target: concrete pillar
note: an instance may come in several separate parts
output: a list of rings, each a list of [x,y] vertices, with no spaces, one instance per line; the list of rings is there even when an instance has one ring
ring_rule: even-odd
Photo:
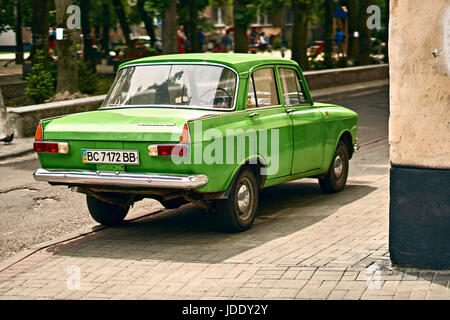
[[[391,167],[390,186],[390,238],[389,248],[392,261],[401,266],[409,266],[419,268],[450,269],[450,25],[450,0],[390,0],[390,33],[389,46],[390,68],[390,111],[389,134]]]

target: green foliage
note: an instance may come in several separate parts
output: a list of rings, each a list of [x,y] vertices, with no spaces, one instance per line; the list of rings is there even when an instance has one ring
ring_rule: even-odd
[[[114,77],[99,77],[96,91],[95,90],[94,95],[102,95],[108,93],[108,92],[110,89],[114,80]]]
[[[78,65],[78,86],[81,93],[88,94],[92,94],[96,92],[98,85],[98,76],[97,74],[92,67],[91,67],[85,62],[81,61]]]
[[[247,0],[239,0],[239,6],[236,8],[235,13],[235,21],[240,25],[247,26],[251,24],[252,22],[256,20],[257,10],[257,2],[259,1]]]
[[[13,10],[14,2],[10,0],[0,0],[0,33],[5,32],[9,30],[15,25],[14,18]]]
[[[0,0],[0,33],[10,30],[15,28],[16,23],[14,19],[14,0]],[[22,15],[22,24],[27,27],[31,27],[32,19],[32,10],[33,0],[21,0],[20,3]]]
[[[272,49],[277,50],[279,50],[280,49],[282,45],[282,41],[280,37],[276,37],[273,39],[272,48]]]
[[[49,62],[49,54],[41,50],[37,50],[34,58],[35,63],[33,65],[29,75],[25,78],[26,82],[25,95],[32,99],[36,103],[41,103],[55,94],[55,79],[52,73],[52,68]]]

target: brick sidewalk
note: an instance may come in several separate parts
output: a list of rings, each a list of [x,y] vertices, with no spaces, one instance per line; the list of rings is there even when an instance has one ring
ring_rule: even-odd
[[[108,228],[79,239],[39,251],[0,273],[0,298],[5,299],[450,299],[449,289],[450,271],[432,271],[409,269],[398,269],[391,266],[388,253],[388,228],[389,180],[388,145],[384,145],[364,149],[351,160],[351,169],[348,185],[342,193],[331,195],[322,194],[315,180],[301,180],[269,188],[263,192],[260,211],[252,229],[242,234],[226,234],[219,232],[212,218],[194,206],[186,206],[179,210],[165,211],[131,222],[120,228]],[[76,271],[80,272],[80,288],[72,287]]]

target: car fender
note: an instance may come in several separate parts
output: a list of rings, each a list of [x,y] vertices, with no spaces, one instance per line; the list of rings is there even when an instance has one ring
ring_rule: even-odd
[[[257,155],[251,156],[250,156],[243,161],[237,166],[232,175],[232,177],[227,184],[227,187],[223,195],[224,198],[228,198],[229,195],[231,191],[231,189],[235,182],[240,172],[245,166],[254,164],[255,165],[259,164],[263,167],[265,168],[267,163],[264,158],[264,157],[258,154]],[[266,176],[262,174],[259,175],[263,178],[260,181],[260,183],[261,189],[264,184],[265,178]]]

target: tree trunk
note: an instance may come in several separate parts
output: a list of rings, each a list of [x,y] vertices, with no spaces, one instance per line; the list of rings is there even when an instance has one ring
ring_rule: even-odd
[[[234,51],[237,53],[248,53],[248,42],[247,31],[248,25],[239,20],[240,10],[246,10],[245,6],[241,2],[240,0],[234,0],[233,12],[234,26],[234,44],[235,46]]]
[[[292,1],[293,20],[292,43],[292,60],[296,61],[300,66],[304,70],[308,70],[309,66],[307,54],[307,39],[308,17],[311,5],[311,1]]]
[[[163,17],[162,36],[163,54],[169,54],[178,53],[177,32],[177,4],[178,0],[169,0],[169,1],[163,10]]]
[[[359,36],[355,38],[354,36],[355,32],[359,32],[359,27],[358,23],[359,19],[358,2],[357,0],[349,0],[348,3],[349,35],[349,40],[348,57],[352,59],[358,59],[359,51]]]
[[[123,5],[121,1],[122,0],[112,0],[115,12],[122,30],[123,36],[124,34],[125,41],[128,47],[130,48],[134,47],[130,37],[131,32],[128,21],[126,17]]]
[[[4,103],[1,87],[0,85],[0,133],[2,136],[5,135],[10,134],[10,132],[7,123],[7,112],[6,107]]]
[[[67,23],[68,15],[66,11],[68,6],[72,5],[72,0],[60,0],[55,1],[56,15],[56,23],[58,28],[64,28],[63,40],[57,40],[57,49],[58,53],[57,68],[57,93],[63,93],[67,91],[73,93],[78,91],[78,75],[77,54],[76,45],[77,33],[76,29],[71,29],[67,28]]]
[[[153,47],[156,40],[155,29],[154,31],[153,21],[153,17],[149,13],[145,11],[145,0],[138,0],[137,2],[137,6],[138,10],[141,14],[141,18],[144,23],[147,33],[150,38],[150,40],[152,47]]]
[[[325,46],[324,50],[325,56],[325,65],[328,69],[333,67],[332,48],[333,39],[332,20],[332,0],[325,0]]]
[[[198,9],[196,4],[196,0],[189,0],[189,27],[191,35],[191,46],[192,52],[200,52],[198,37]]]
[[[385,54],[384,58],[384,62],[389,63],[389,52],[388,48],[389,40],[389,20],[390,6],[390,2],[389,0],[385,0],[386,4],[385,7],[386,13],[385,11],[386,19],[386,28],[385,33],[386,31],[385,37],[386,41],[385,43],[384,54]]]
[[[105,55],[108,55],[109,51],[109,41],[110,21],[110,17],[109,19],[110,13],[109,0],[102,0],[102,10],[101,8],[102,16],[102,49]]]
[[[36,50],[43,50],[46,54],[48,51],[48,38],[49,20],[50,0],[33,0],[33,10],[32,33],[32,45],[31,56],[33,57]]]
[[[92,41],[90,24],[89,17],[90,4],[90,0],[80,0],[81,21],[81,25],[83,34],[83,59],[94,72],[96,72],[96,66],[93,48],[92,45]]]
[[[14,2],[14,6],[15,26],[16,51],[15,58],[15,63],[18,64],[23,64],[24,60],[23,46],[22,27],[22,9],[20,4],[21,4],[19,0],[15,0]]]
[[[359,54],[359,63],[362,65],[368,65],[370,62],[371,44],[370,37],[371,33],[367,25],[367,15],[366,8],[371,4],[369,0],[360,0],[360,23],[361,27],[359,46],[360,47]]]

